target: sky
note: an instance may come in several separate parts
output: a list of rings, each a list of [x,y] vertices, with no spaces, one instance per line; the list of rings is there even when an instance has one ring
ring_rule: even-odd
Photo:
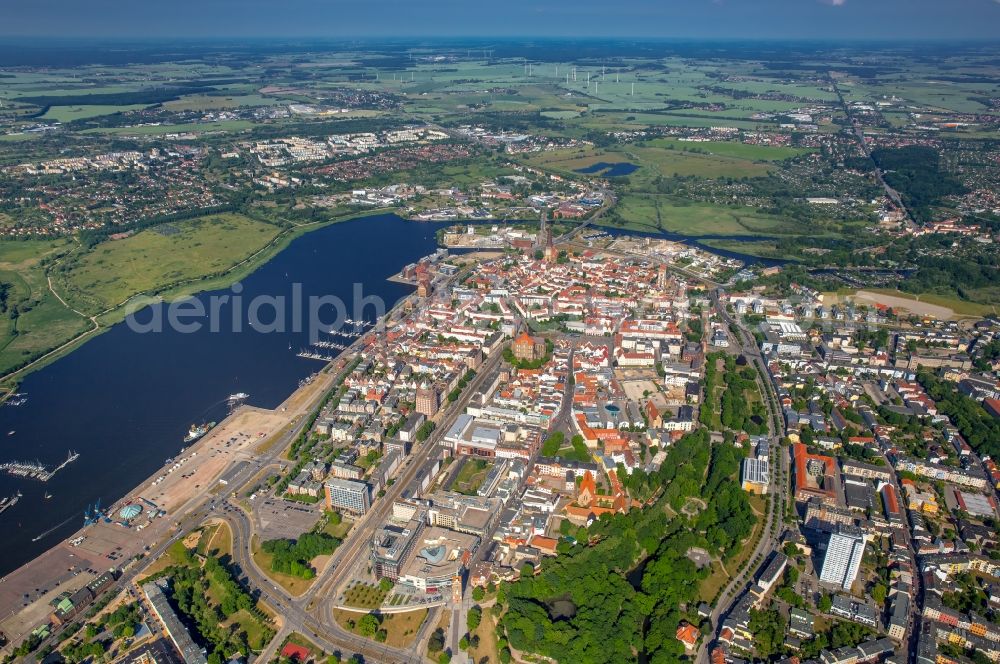
[[[0,37],[151,38],[260,37],[432,37],[437,36],[534,37],[622,37],[710,39],[853,39],[857,40],[1000,39],[1000,0],[502,0],[494,2],[479,0],[1,0]]]

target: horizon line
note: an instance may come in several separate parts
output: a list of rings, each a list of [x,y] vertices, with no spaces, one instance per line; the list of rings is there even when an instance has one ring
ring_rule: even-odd
[[[961,45],[968,44],[989,44],[1000,43],[1000,36],[969,37],[904,36],[894,37],[800,37],[754,36],[725,37],[709,36],[650,36],[628,35],[609,36],[605,35],[487,35],[483,34],[447,35],[398,35],[394,34],[338,35],[216,35],[193,36],[189,35],[130,36],[120,35],[91,36],[87,35],[13,34],[0,34],[0,41],[41,40],[85,43],[122,42],[137,44],[170,41],[204,42],[245,40],[267,42],[299,41],[326,42],[342,41],[353,42],[388,40],[394,41],[461,40],[466,39],[504,41],[596,41],[601,42],[612,41],[698,43],[740,43],[837,44],[881,44],[932,43]]]

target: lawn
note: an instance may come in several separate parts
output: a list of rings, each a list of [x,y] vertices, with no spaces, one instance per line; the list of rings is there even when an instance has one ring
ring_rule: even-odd
[[[699,587],[699,596],[702,601],[711,602],[716,599],[717,595],[731,578],[718,560],[713,560],[710,567],[711,571],[708,577],[703,580]]]
[[[479,644],[477,648],[472,648],[468,651],[472,661],[477,662],[484,658],[488,658],[488,662],[500,662],[499,655],[497,648],[497,642],[496,627],[493,616],[489,610],[484,610],[480,624],[472,633],[479,637]]]
[[[71,304],[80,310],[95,314],[117,305],[138,293],[153,294],[177,282],[208,277],[222,273],[262,248],[278,234],[278,227],[237,214],[219,214],[155,227],[124,239],[104,241],[88,252],[73,258],[59,278],[58,289]]]
[[[273,571],[271,568],[273,559],[272,555],[265,552],[261,549],[258,537],[254,534],[251,547],[251,554],[258,567],[273,581],[279,585],[288,592],[291,596],[298,596],[305,592],[312,584],[316,578],[308,580],[285,574]]]
[[[736,554],[725,562],[725,569],[733,574],[752,554],[765,522],[766,502],[764,496],[750,495],[748,498],[752,509],[758,514],[756,521],[749,537]],[[724,587],[730,578],[722,569],[717,560],[712,561],[712,573],[702,581],[699,590],[700,596],[705,602],[714,599],[720,588]]]
[[[419,609],[412,611],[381,615],[381,629],[386,629],[386,638],[385,642],[388,646],[396,648],[408,648],[413,642],[420,627],[428,615],[428,609]],[[357,625],[364,614],[340,609],[333,609],[334,618],[340,626],[355,634],[360,634]]]
[[[757,241],[749,240],[730,240],[708,239],[700,242],[709,247],[765,258],[772,258],[795,261],[799,260],[801,256],[791,253],[781,253],[778,249],[776,242],[764,240]]]
[[[199,542],[199,553],[205,554],[206,553],[222,558],[232,556],[232,533],[227,523],[223,521],[207,529]]]
[[[483,460],[471,459],[467,459],[463,466],[458,473],[449,488],[450,490],[469,495],[475,495],[485,479],[492,466],[487,462]]]
[[[328,520],[321,532],[328,534],[339,539],[344,540],[354,524],[354,522],[348,518],[344,517],[339,524],[335,524]]]

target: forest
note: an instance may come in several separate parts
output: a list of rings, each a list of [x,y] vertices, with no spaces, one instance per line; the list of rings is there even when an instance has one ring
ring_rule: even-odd
[[[1000,421],[990,416],[979,403],[959,392],[955,386],[942,380],[927,370],[920,370],[917,375],[918,381],[924,388],[929,396],[935,401],[940,412],[948,416],[971,447],[981,456],[988,455],[996,459],[1000,454]]]
[[[263,542],[262,548],[264,552],[273,556],[271,570],[304,579],[312,579],[315,575],[315,571],[310,563],[317,556],[330,554],[340,545],[341,540],[324,533],[303,533],[297,540],[283,539],[270,540]]]
[[[915,145],[898,148],[881,148],[873,151],[871,157],[883,172],[886,182],[900,193],[904,201],[918,221],[928,222],[932,217],[931,208],[941,202],[946,196],[961,194],[966,188],[956,179],[941,169],[938,152],[932,148]]]
[[[170,578],[169,598],[177,611],[197,636],[197,640],[208,648],[208,664],[222,664],[234,652],[249,654],[252,649],[259,649],[273,637],[274,633],[269,624],[269,618],[258,609],[254,600],[245,589],[236,582],[228,569],[216,557],[208,556],[202,568],[192,562],[189,555],[188,564],[168,568],[167,573]],[[225,627],[226,622],[239,611],[244,611],[261,626],[252,641],[246,630],[241,628],[241,623],[234,621]]]
[[[546,561],[540,573],[503,586],[497,600],[508,605],[501,621],[511,647],[560,660],[583,663],[645,661],[653,664],[676,661],[683,653],[683,647],[673,636],[681,618],[698,624],[697,617],[680,612],[680,604],[693,605],[698,598],[700,582],[707,576],[708,569],[700,569],[685,555],[692,546],[706,547],[726,554],[734,542],[749,536],[755,520],[745,496],[731,477],[739,469],[740,448],[725,444],[711,448],[707,431],[702,429],[686,435],[668,450],[668,457],[657,472],[647,475],[638,471],[628,478],[630,492],[649,486],[665,488],[653,505],[623,514],[604,515],[590,526],[583,540],[564,548],[558,558]],[[673,514],[695,497],[711,505],[696,517],[668,516],[668,507]]]

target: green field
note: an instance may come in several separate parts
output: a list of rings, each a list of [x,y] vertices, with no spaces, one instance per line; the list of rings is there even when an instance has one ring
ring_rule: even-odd
[[[649,141],[647,145],[665,148],[671,146],[678,150],[706,152],[711,155],[756,161],[779,161],[810,153],[810,149],[788,147],[746,144],[737,142],[720,141],[700,142],[683,142],[676,139],[661,138]]]
[[[679,205],[663,196],[648,194],[625,194],[616,211],[626,223],[624,227],[644,231],[666,230],[691,236],[708,235],[769,235],[783,233],[802,233],[806,231],[789,220],[764,214],[749,208],[734,208],[704,204]]]
[[[174,133],[238,132],[254,127],[256,123],[246,120],[227,120],[223,121],[179,124],[171,125],[147,125],[88,129],[80,133],[99,133],[130,136],[160,135]]]
[[[730,178],[757,177],[768,175],[771,166],[748,159],[652,146],[630,145],[604,149],[584,147],[533,154],[525,160],[533,166],[557,171],[567,175],[576,175],[576,171],[599,162],[629,162],[641,168],[629,176],[630,180],[650,180],[656,177],[689,176],[708,178]]]
[[[278,233],[277,227],[236,214],[221,214],[157,227],[120,240],[103,242],[89,252],[74,258],[59,275],[58,287],[64,298],[80,310],[96,314],[117,305],[138,293],[156,292],[168,285],[185,280],[196,280],[223,272],[268,244]]]
[[[45,274],[44,263],[69,250],[73,243],[68,240],[36,240],[32,241],[0,241],[0,282],[9,284],[6,308],[0,315],[0,375],[5,373],[37,357],[45,351],[66,341],[90,327],[89,321],[64,307],[48,289]],[[11,316],[16,309],[16,319]]]
[[[42,117],[43,120],[53,120],[64,123],[82,119],[146,108],[146,105],[125,105],[121,106],[105,105],[52,106]]]
[[[763,240],[757,241],[705,239],[700,242],[704,245],[715,248],[766,258],[772,258],[788,260],[796,260],[802,258],[797,254],[785,254],[778,250],[776,242]]]
[[[210,110],[243,106],[261,106],[274,105],[280,103],[277,98],[264,96],[256,94],[238,95],[190,95],[174,101],[165,102],[163,106],[168,109],[177,111],[192,110]]]

